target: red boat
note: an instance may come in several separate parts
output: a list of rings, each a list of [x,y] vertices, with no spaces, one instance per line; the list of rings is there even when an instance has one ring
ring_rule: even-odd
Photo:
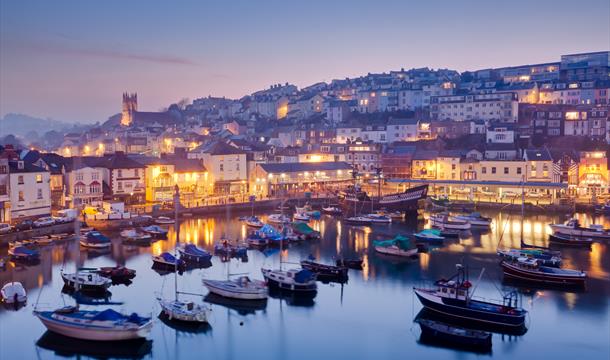
[[[503,269],[505,277],[520,281],[530,282],[558,286],[584,286],[586,278],[586,273],[580,270],[566,269],[544,266],[541,265],[537,259],[529,258],[520,258],[516,261],[502,261],[501,265]]]

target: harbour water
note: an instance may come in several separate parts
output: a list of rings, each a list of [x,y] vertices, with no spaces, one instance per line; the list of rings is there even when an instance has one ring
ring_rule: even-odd
[[[590,249],[563,249],[565,267],[585,270],[589,277],[584,290],[575,292],[527,287],[518,288],[523,307],[529,311],[528,331],[522,336],[493,333],[492,353],[479,354],[420,343],[420,328],[412,321],[422,308],[411,288],[454,274],[456,262],[468,265],[472,282],[476,283],[481,268],[486,269],[475,296],[500,300],[503,292],[513,288],[502,283],[502,273],[496,252],[497,245],[519,247],[521,223],[518,215],[496,212],[483,214],[494,218],[492,230],[482,232],[474,230],[458,239],[451,239],[412,260],[394,260],[375,254],[371,241],[409,233],[425,225],[413,219],[369,227],[353,227],[326,216],[310,224],[322,234],[322,240],[289,245],[282,253],[249,250],[247,261],[234,259],[227,263],[214,256],[210,268],[187,271],[179,279],[180,291],[206,295],[201,278],[224,279],[228,273],[248,273],[252,278],[261,279],[260,267],[279,267],[279,256],[283,255],[284,267],[292,266],[311,254],[324,263],[333,263],[337,256],[363,256],[365,266],[362,271],[350,270],[347,285],[319,283],[318,295],[311,301],[270,298],[265,307],[245,307],[232,304],[212,304],[211,326],[194,329],[172,328],[157,318],[160,310],[155,298],[161,293],[173,297],[174,275],[159,275],[152,268],[151,255],[173,250],[176,241],[174,228],[170,227],[168,240],[157,241],[150,247],[125,247],[114,233],[112,250],[104,254],[82,250],[76,242],[41,248],[42,262],[34,266],[8,265],[6,271],[0,271],[0,285],[12,280],[22,282],[28,291],[28,305],[16,311],[0,307],[0,359],[47,359],[71,357],[90,358],[121,356],[163,359],[330,359],[470,359],[477,358],[512,359],[537,357],[559,359],[610,359],[610,244],[596,241]],[[70,295],[62,294],[61,268],[74,272],[76,266],[93,267],[123,265],[138,271],[132,284],[113,286],[108,301],[117,305],[97,305],[154,316],[155,322],[149,341],[135,351],[104,347],[79,348],[45,333],[45,328],[31,313],[35,302],[41,308],[52,308],[75,303]],[[228,215],[215,218],[188,219],[181,222],[180,241],[191,243],[212,251],[214,243],[222,238],[245,239],[248,229],[236,216]],[[527,215],[523,222],[524,240],[531,244],[546,246],[550,229],[547,224],[565,220],[564,215]],[[597,222],[610,228],[610,219],[580,214],[579,219],[585,223]],[[180,295],[198,302],[205,301],[201,295]],[[7,248],[2,248],[0,256],[6,256]]]

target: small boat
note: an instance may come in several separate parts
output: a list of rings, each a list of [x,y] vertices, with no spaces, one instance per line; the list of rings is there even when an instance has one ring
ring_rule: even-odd
[[[336,259],[335,263],[336,265],[341,267],[345,267],[356,270],[362,270],[363,268],[363,260],[359,258],[355,259],[348,259],[342,258],[340,259]]]
[[[149,334],[153,324],[151,318],[141,317],[137,314],[126,315],[118,312],[112,309],[108,309],[101,311],[87,311],[81,310],[77,307],[72,306],[59,309],[52,311],[39,311],[35,310],[33,314],[40,319],[43,324],[51,331],[68,337],[86,340],[103,341],[119,341],[144,338]]]
[[[311,257],[306,260],[302,260],[300,263],[303,268],[311,271],[316,274],[318,279],[323,278],[343,279],[347,278],[348,274],[348,268],[345,266],[340,266],[328,265],[315,262],[315,258]]]
[[[80,243],[81,246],[89,248],[93,248],[97,249],[104,248],[109,248],[112,244],[110,239],[104,235],[97,231],[89,231],[85,235],[81,236]]]
[[[365,226],[373,224],[370,218],[365,216],[352,216],[354,217],[349,217],[344,219],[345,224],[356,225],[361,225]]]
[[[256,280],[252,280],[246,276],[241,276],[235,279],[224,280],[203,280],[203,285],[207,287],[210,292],[227,298],[243,300],[260,300],[267,299],[268,294],[265,282]]]
[[[172,219],[168,217],[162,216],[160,216],[155,219],[155,223],[161,225],[168,225],[173,224],[175,223],[174,219]]]
[[[562,260],[560,252],[555,252],[538,249],[498,249],[497,253],[500,257],[505,258],[512,261],[516,261],[517,259],[525,257],[528,258],[533,258],[539,261],[543,266],[561,267]]]
[[[315,230],[307,224],[303,223],[296,222],[292,224],[291,229],[295,234],[302,236],[307,240],[316,240],[321,238],[321,236],[320,232]]]
[[[441,316],[451,318],[455,320],[487,325],[520,333],[525,327],[525,322],[527,311],[516,306],[516,296],[514,292],[504,297],[501,303],[490,302],[476,299],[471,295],[472,285],[467,279],[467,273],[463,266],[458,263],[457,267],[458,273],[447,280],[443,279],[436,281],[434,288],[413,287],[415,294],[425,308]]]
[[[197,304],[191,301],[167,300],[161,298],[157,298],[163,312],[170,320],[174,320],[191,323],[207,323],[211,314],[211,310],[208,306]]]
[[[39,251],[33,249],[29,249],[24,246],[17,246],[8,248],[8,253],[12,261],[22,261],[27,262],[36,261],[40,259],[40,255]]]
[[[90,271],[80,270],[75,273],[67,273],[61,272],[61,276],[64,282],[65,288],[86,292],[104,292],[112,285],[112,281],[108,278],[104,277],[97,273]]]
[[[3,286],[0,290],[0,296],[2,301],[8,304],[19,304],[27,302],[27,297],[26,290],[20,282],[9,282]]]
[[[577,219],[571,219],[564,224],[551,224],[550,226],[554,234],[568,235],[573,236],[584,238],[610,239],[610,230],[604,229],[601,225],[593,224],[587,227],[581,226]]]
[[[549,235],[549,240],[551,244],[566,246],[579,247],[589,247],[593,244],[593,239],[589,238],[583,238],[572,235],[565,235],[560,233],[557,233]]]
[[[392,222],[392,218],[386,215],[382,215],[375,213],[371,214],[366,215],[366,217],[370,219],[371,222],[375,224],[379,223],[384,224],[388,224]]]
[[[476,212],[474,212],[468,215],[457,215],[453,218],[460,220],[467,221],[471,226],[484,227],[488,227],[492,224],[492,219],[487,217],[483,217],[480,213]]]
[[[268,216],[268,222],[272,223],[281,224],[288,223],[290,222],[290,218],[282,214],[272,214]]]
[[[125,242],[141,244],[150,244],[152,237],[151,235],[145,232],[140,232],[135,229],[127,229],[121,231],[120,234],[124,241]]]
[[[148,234],[154,239],[163,239],[167,238],[167,236],[168,230],[161,227],[157,225],[151,225],[140,228],[142,231]]]
[[[310,221],[310,216],[304,213],[295,213],[293,216],[293,220],[295,221],[299,221],[306,222]]]
[[[417,247],[413,247],[409,239],[398,234],[395,238],[389,240],[377,241],[373,241],[374,249],[379,253],[384,255],[388,255],[400,257],[412,257],[418,255],[418,251]]]
[[[102,276],[110,279],[114,282],[120,282],[130,280],[136,277],[136,270],[129,269],[123,266],[117,266],[115,267],[102,267],[97,269],[97,273]]]
[[[254,216],[251,216],[245,219],[245,221],[246,225],[255,228],[260,228],[264,226],[264,224],[258,217]]]
[[[324,207],[322,208],[322,212],[327,215],[339,216],[343,213],[341,209],[337,206],[331,205],[332,206]]]
[[[175,256],[168,252],[164,252],[159,255],[152,257],[153,265],[169,269],[176,269],[176,268],[180,271],[186,267],[184,261],[175,257]]]
[[[442,229],[457,230],[466,230],[470,229],[471,225],[468,221],[458,219],[450,216],[446,213],[440,213],[438,214],[434,214],[430,216],[431,225]]]
[[[584,271],[569,269],[565,269],[540,265],[539,261],[535,259],[523,257],[513,261],[502,261],[501,265],[504,272],[504,276],[510,278],[521,281],[540,283],[550,285],[579,286],[584,286],[587,275]]]
[[[306,296],[315,296],[317,292],[316,274],[306,269],[293,269],[285,271],[280,269],[276,270],[262,268],[261,271],[270,289],[276,289],[283,290]]]
[[[447,197],[438,197],[440,198],[429,197],[429,199],[433,207],[434,208],[441,209],[445,209],[449,207],[451,203]]]
[[[221,242],[214,245],[214,251],[216,255],[228,257],[243,257],[247,256],[247,247],[233,244],[228,240],[221,240]]]
[[[412,234],[417,239],[415,240],[433,243],[442,243],[445,239],[445,237],[441,235],[441,231],[437,229],[425,229],[417,233]]]
[[[477,350],[490,351],[492,344],[492,334],[488,332],[460,327],[437,321],[426,319],[419,319],[415,321],[420,325],[422,340],[427,341],[429,340],[461,348],[472,348]]]
[[[246,240],[245,240],[248,245],[254,247],[263,247],[267,245],[269,240],[267,238],[260,235],[260,232],[256,231],[247,236]]]
[[[46,235],[48,236],[36,236],[32,237],[32,240],[34,244],[38,246],[42,246],[51,245],[54,241],[54,239],[50,236]]]
[[[320,211],[314,210],[310,204],[306,203],[303,207],[295,207],[295,212],[297,213],[306,215],[312,218],[318,219],[321,215]]]
[[[180,255],[180,259],[188,263],[210,263],[212,256],[209,252],[205,250],[200,248],[193,244],[183,243],[177,249]]]

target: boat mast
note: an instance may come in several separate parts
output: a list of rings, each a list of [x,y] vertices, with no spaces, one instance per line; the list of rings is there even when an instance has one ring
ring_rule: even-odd
[[[521,209],[520,230],[520,243],[522,247],[524,243],[523,233],[524,234],[523,224],[524,214],[524,204],[525,200],[524,183],[524,176],[522,176],[521,187],[521,201],[522,201],[521,205]]]
[[[175,263],[175,267],[174,271],[175,277],[174,285],[175,293],[175,301],[178,301],[178,257],[177,250],[179,243],[179,219],[178,221],[180,199],[179,188],[177,184],[175,185],[174,202],[174,225],[176,236],[176,242],[174,251]]]

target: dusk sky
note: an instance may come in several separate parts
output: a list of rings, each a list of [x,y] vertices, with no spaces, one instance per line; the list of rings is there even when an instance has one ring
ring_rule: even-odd
[[[610,0],[567,1],[420,1],[302,1],[297,4],[286,1],[153,1],[16,1],[0,1],[0,115],[15,112],[61,120],[88,122],[103,121],[120,110],[123,91],[137,92],[140,110],[155,111],[185,97],[192,99],[211,95],[237,98],[275,83],[291,82],[300,87],[317,82],[397,69],[428,66],[464,70],[557,61],[562,54],[608,50],[610,46]]]

